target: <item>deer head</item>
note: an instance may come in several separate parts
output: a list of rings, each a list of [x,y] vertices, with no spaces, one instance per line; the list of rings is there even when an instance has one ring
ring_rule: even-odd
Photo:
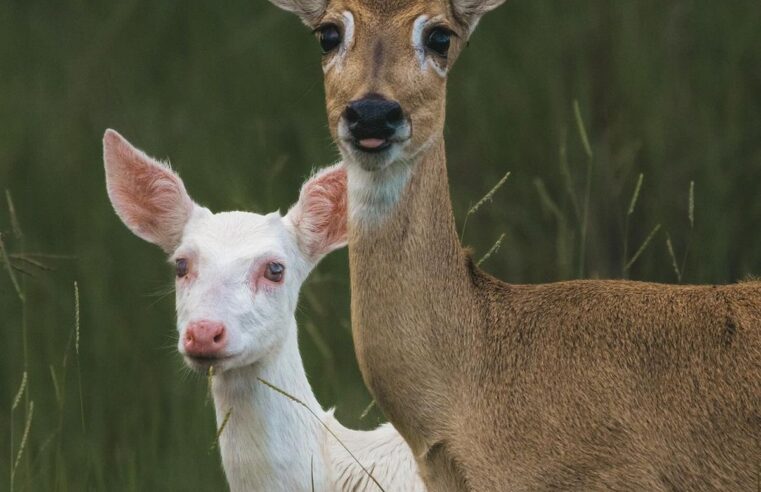
[[[271,0],[275,5],[299,15],[303,21],[315,31],[322,49],[329,125],[333,137],[348,161],[357,163],[367,171],[381,170],[397,162],[410,163],[442,134],[445,116],[445,95],[447,75],[482,15],[502,4],[504,0],[278,0]]]
[[[340,165],[325,169],[313,176],[302,188],[299,200],[284,217],[277,212],[265,215],[243,212],[214,213],[196,204],[189,196],[181,179],[167,166],[136,149],[115,131],[109,129],[104,136],[104,157],[108,195],[117,214],[132,232],[143,239],[159,246],[167,253],[175,269],[178,348],[191,368],[202,370],[211,365],[222,371],[253,364],[282,345],[295,325],[288,322],[293,318],[301,285],[317,262],[327,253],[346,243],[346,173]]]

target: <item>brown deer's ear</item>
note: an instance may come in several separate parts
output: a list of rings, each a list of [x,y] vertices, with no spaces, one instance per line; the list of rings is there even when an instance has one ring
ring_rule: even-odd
[[[468,28],[468,35],[472,34],[481,18],[486,13],[498,7],[506,1],[504,0],[451,0],[451,4],[455,15],[459,21],[463,23]]]
[[[320,18],[324,13],[327,7],[327,0],[269,0],[275,5],[286,11],[292,12],[299,16],[306,25],[311,27],[315,27]]]
[[[294,226],[300,247],[308,257],[315,261],[319,260],[322,256],[346,245],[347,241],[347,179],[346,170],[342,163],[320,170],[303,185],[298,202],[287,212],[286,219]]]
[[[134,147],[114,130],[107,130],[103,140],[106,177],[108,195],[117,214],[132,232],[143,239],[159,246],[167,253],[172,253],[180,243],[184,229],[196,206],[188,195],[181,179],[166,165],[148,156]]]

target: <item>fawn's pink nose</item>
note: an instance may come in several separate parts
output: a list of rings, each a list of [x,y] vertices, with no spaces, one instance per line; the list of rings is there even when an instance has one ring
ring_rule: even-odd
[[[206,320],[190,322],[185,331],[183,343],[186,355],[193,357],[216,357],[225,347],[227,343],[226,329],[222,323]]]

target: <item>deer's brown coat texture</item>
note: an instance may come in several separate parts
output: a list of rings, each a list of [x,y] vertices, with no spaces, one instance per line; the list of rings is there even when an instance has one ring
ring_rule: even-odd
[[[350,229],[353,331],[362,374],[382,408],[422,458],[420,463],[431,490],[755,490],[761,467],[761,283],[750,282],[727,286],[677,286],[621,281],[578,281],[541,285],[509,285],[477,269],[458,241],[450,208],[442,145],[425,157],[392,217],[378,230]]]
[[[761,483],[761,284],[752,282],[728,286],[676,286],[617,281],[581,281],[542,285],[508,285],[478,270],[460,244],[450,203],[443,132],[445,115],[446,75],[481,16],[504,0],[272,0],[301,15],[313,27],[327,23],[343,26],[345,12],[353,14],[353,39],[336,54],[327,56],[325,82],[329,125],[347,163],[349,180],[349,242],[352,300],[352,327],[360,371],[379,405],[412,447],[429,490],[522,491],[547,490],[757,490]],[[372,93],[400,102],[412,131],[401,158],[392,162],[360,153],[338,134],[346,104]],[[457,33],[445,61],[412,45],[413,24],[423,16]],[[393,206],[369,219],[367,198],[377,189],[388,195],[395,189],[386,182],[408,171],[409,178]],[[421,56],[441,70],[421,64]]]

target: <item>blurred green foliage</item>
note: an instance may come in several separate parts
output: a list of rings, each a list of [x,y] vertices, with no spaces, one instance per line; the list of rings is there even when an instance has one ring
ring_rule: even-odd
[[[131,235],[112,212],[105,193],[100,141],[105,128],[114,127],[151,155],[170,158],[196,200],[214,210],[243,209],[263,212],[288,208],[311,169],[338,159],[326,128],[318,47],[300,22],[263,1],[181,2],[8,0],[0,8],[0,188],[11,192],[23,237],[15,237],[5,201],[0,206],[0,230],[9,253],[38,252],[73,255],[75,259],[35,258],[56,269],[48,272],[28,263],[16,272],[27,299],[23,308],[5,271],[0,278],[0,307],[3,339],[0,360],[0,489],[5,489],[32,400],[35,406],[28,439],[16,473],[16,490],[221,490],[225,484],[216,452],[210,450],[215,427],[203,377],[187,376],[176,353],[172,295],[164,296],[173,279],[162,252]],[[504,232],[501,247],[483,266],[511,283],[549,281],[579,276],[581,225],[577,209],[584,198],[590,166],[590,205],[583,277],[622,277],[625,264],[657,224],[662,226],[627,274],[634,279],[676,282],[666,232],[680,263],[689,244],[683,275],[686,282],[730,282],[761,270],[761,11],[758,1],[698,1],[525,0],[509,2],[484,20],[450,77],[447,136],[452,197],[458,220],[510,170],[511,178],[469,221],[464,240],[481,257]],[[329,256],[306,284],[299,314],[304,361],[319,399],[349,425],[371,427],[381,419],[376,410],[362,422],[358,417],[370,400],[356,368],[349,327],[346,251]],[[25,368],[22,327],[28,331],[28,387],[11,419],[11,407]],[[75,280],[81,295],[81,328],[78,358],[73,346]],[[575,99],[587,130],[593,157],[588,160],[574,115]],[[645,178],[627,229],[627,213],[640,172]],[[690,181],[695,182],[693,229],[688,218]]]

